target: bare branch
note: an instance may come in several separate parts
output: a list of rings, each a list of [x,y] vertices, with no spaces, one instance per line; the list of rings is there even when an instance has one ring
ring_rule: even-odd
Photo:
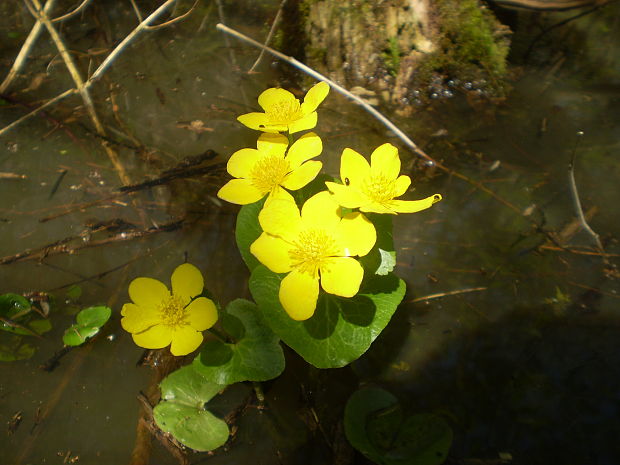
[[[288,0],[282,0],[269,32],[263,46],[268,46],[279,23],[282,15],[282,11],[287,1]],[[252,73],[256,67],[257,67],[265,53],[265,48],[262,48],[260,53],[255,62],[252,66],[248,71],[248,73]]]
[[[188,16],[195,8],[199,1],[200,0],[195,0],[194,4],[192,6],[187,12],[168,21],[158,25],[154,26],[148,26],[147,29],[150,30],[156,30],[161,28],[166,27],[182,20]]]
[[[0,86],[0,94],[5,93],[12,82],[18,74],[24,65],[33,46],[42,30],[42,23],[37,20],[30,32],[12,66],[7,76]],[[43,11],[45,14],[49,13],[57,0],[48,0],[45,5]]]
[[[76,15],[82,10],[86,7],[91,0],[83,0],[83,2],[77,7],[73,10],[66,14],[57,18],[50,20],[53,22],[60,22],[68,19]]]

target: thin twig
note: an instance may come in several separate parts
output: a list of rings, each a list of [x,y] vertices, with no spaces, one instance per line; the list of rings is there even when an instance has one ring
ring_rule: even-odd
[[[4,81],[0,85],[0,93],[5,93],[7,89],[23,67],[32,48],[42,30],[43,25],[42,25],[41,21],[37,20],[27,38],[23,44],[21,49]],[[48,0],[43,10],[45,14],[49,13],[57,0]]]
[[[279,23],[282,16],[282,12],[287,0],[282,0],[276,15],[274,19],[269,32],[263,46],[267,47],[268,46]],[[252,66],[248,71],[248,74],[253,73],[255,68],[257,67],[261,60],[264,55],[266,49],[262,47],[260,53],[256,60]]]
[[[225,41],[229,54],[232,66],[236,68],[237,66],[236,58],[229,40],[228,41],[228,37],[225,37]],[[222,23],[226,22],[225,19],[223,7],[221,0],[216,0],[220,22],[217,26],[219,29],[220,24],[223,25]],[[264,48],[269,51],[268,47]],[[234,33],[230,35],[235,35]]]
[[[589,225],[584,215],[580,200],[574,175],[574,167],[576,159],[577,149],[581,136],[583,136],[583,132],[579,131],[577,134],[578,138],[575,143],[568,169],[569,177],[569,186],[570,188],[574,206],[580,223],[582,227],[593,239],[596,246],[600,252],[605,252],[599,236]]]
[[[135,0],[130,0],[130,2],[135,12],[139,22],[142,22],[143,20],[142,14],[141,13],[138,7],[135,2]]]
[[[195,0],[195,1],[191,8],[185,13],[161,24],[159,24],[155,26],[147,26],[148,31],[149,30],[155,30],[169,26],[182,20],[186,18],[195,8],[199,1],[200,0]]]
[[[467,293],[487,290],[487,287],[478,287],[474,288],[471,288],[440,293],[428,295],[426,296],[413,299],[406,301],[406,303],[413,303],[422,302],[439,298]]]
[[[68,19],[76,15],[89,4],[91,0],[83,0],[83,2],[77,7],[73,10],[68,13],[57,18],[50,20],[53,22],[60,22]]]

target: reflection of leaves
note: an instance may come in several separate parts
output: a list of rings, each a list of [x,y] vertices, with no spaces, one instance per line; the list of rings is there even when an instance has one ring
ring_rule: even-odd
[[[205,409],[205,404],[226,386],[209,382],[192,364],[182,368],[171,374],[163,380],[160,386],[162,394],[162,401],[154,408],[153,415],[158,426],[164,431],[169,433],[186,446],[196,450],[203,451],[213,450],[222,445],[228,440],[229,432],[227,424]]]
[[[451,428],[441,417],[431,414],[418,414],[405,418],[398,400],[387,391],[377,388],[366,388],[357,391],[350,397],[345,409],[345,433],[351,444],[370,459],[380,465],[438,465],[444,462],[452,442],[453,434]]]
[[[242,381],[264,381],[278,376],[284,370],[284,358],[279,339],[261,319],[255,304],[245,300],[239,299],[230,303],[226,309],[221,313],[222,327],[235,338],[235,343],[231,344],[216,340],[206,342],[192,365],[208,380],[220,384],[230,384]]]
[[[104,306],[88,307],[80,311],[76,318],[77,323],[68,328],[63,335],[63,343],[68,346],[78,346],[84,343],[87,339],[91,338],[97,334],[102,326],[107,322],[111,315],[111,308]]]
[[[267,323],[276,334],[307,361],[319,368],[330,368],[344,366],[361,356],[385,327],[404,296],[405,284],[394,275],[376,276],[364,282],[363,287],[357,296],[349,299],[321,293],[315,314],[311,319],[302,322],[292,320],[284,310],[279,302],[278,293],[282,276],[271,272],[262,265],[255,268],[250,279],[250,289]]]
[[[33,346],[27,343],[22,343],[22,337],[17,335],[8,335],[2,338],[2,343],[0,343],[0,361],[7,362],[31,358],[34,354],[35,350]]]

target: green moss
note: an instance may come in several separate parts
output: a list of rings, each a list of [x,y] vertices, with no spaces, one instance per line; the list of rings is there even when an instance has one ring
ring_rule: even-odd
[[[387,48],[383,51],[382,56],[387,70],[392,76],[396,77],[400,68],[401,52],[397,37],[390,37],[388,40],[388,44]]]
[[[500,24],[489,10],[481,7],[478,0],[438,0],[438,7],[440,30],[440,35],[438,41],[438,50],[427,57],[419,68],[418,81],[423,82],[431,78],[433,74],[441,74],[447,77],[465,80],[488,79],[494,91],[501,93],[504,78],[507,72],[506,60],[509,50],[509,41],[498,32]]]

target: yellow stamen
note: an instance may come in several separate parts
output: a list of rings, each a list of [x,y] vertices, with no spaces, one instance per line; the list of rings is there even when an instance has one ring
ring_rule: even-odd
[[[286,100],[275,103],[268,108],[265,113],[270,124],[277,125],[286,125],[293,121],[300,119],[303,115],[301,111],[300,103],[298,99]]]
[[[370,198],[374,201],[380,204],[393,199],[396,195],[395,186],[395,182],[382,175],[377,175],[373,176],[369,176],[362,185],[362,191]]]
[[[182,299],[178,296],[172,295],[162,302],[160,309],[162,323],[168,326],[175,327],[183,325],[188,314],[185,310]]]
[[[257,162],[250,174],[250,178],[254,186],[263,194],[270,192],[282,183],[285,177],[290,171],[290,164],[286,159],[275,156],[267,156]]]
[[[318,270],[327,258],[340,255],[335,239],[323,230],[317,229],[312,229],[301,232],[293,248],[289,251],[292,267],[298,271],[312,276],[318,279]]]

